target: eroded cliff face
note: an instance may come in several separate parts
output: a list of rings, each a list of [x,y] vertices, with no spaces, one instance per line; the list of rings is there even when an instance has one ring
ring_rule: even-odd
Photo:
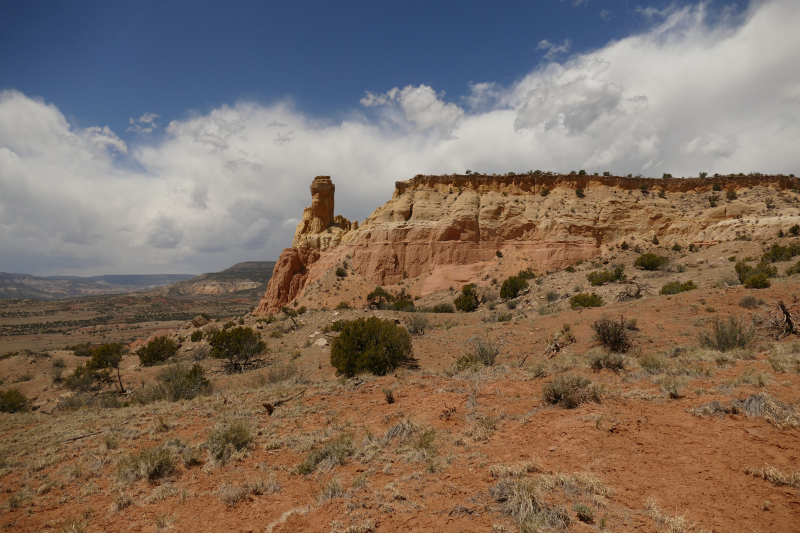
[[[283,251],[258,312],[264,314],[277,311],[340,259],[347,256],[356,271],[377,285],[391,285],[407,276],[412,278],[456,265],[487,264],[495,258],[496,252],[511,249],[531,260],[542,270],[559,268],[600,255],[605,247],[631,238],[658,239],[666,245],[729,240],[745,235],[754,238],[773,234],[800,221],[800,212],[792,196],[782,192],[800,186],[798,178],[777,176],[665,179],[562,175],[488,176],[420,176],[398,183],[391,200],[374,211],[361,226],[334,214],[334,187],[329,177],[316,177],[311,186],[312,206],[305,209],[291,248]]]

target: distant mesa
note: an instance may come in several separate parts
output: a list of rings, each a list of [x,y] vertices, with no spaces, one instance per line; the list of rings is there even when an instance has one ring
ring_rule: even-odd
[[[329,176],[317,176],[310,185],[311,205],[304,210],[302,220],[298,223],[291,247],[283,250],[256,313],[262,315],[273,313],[304,294],[304,290],[345,259],[355,271],[374,285],[393,285],[404,279],[422,276],[441,281],[422,284],[420,296],[442,288],[443,279],[456,287],[469,282],[484,282],[484,274],[497,260],[496,251],[547,271],[599,256],[609,246],[634,236],[687,245],[696,241],[721,241],[734,239],[746,233],[754,237],[772,235],[786,222],[768,209],[767,196],[775,192],[800,187],[800,179],[794,177],[750,175],[707,178],[635,178],[608,176],[535,174],[495,176],[473,175],[417,176],[410,180],[397,182],[391,199],[372,213],[362,224],[334,214],[335,186]],[[758,187],[760,194],[732,195],[725,201],[727,191],[737,192]]]

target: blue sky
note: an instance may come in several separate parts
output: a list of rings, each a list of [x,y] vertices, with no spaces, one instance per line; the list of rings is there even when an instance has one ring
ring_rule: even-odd
[[[445,92],[449,101],[468,93],[468,83],[490,81],[509,85],[543,62],[549,49],[538,47],[545,40],[562,48],[566,39],[571,45],[553,59],[588,50],[651,27],[656,22],[643,8],[660,9],[688,2],[634,2],[615,0],[491,2],[457,1],[351,2],[310,1],[292,2],[146,1],[126,2],[2,2],[0,10],[0,88],[14,89],[56,104],[73,124],[85,126],[106,125],[123,137],[129,119],[147,112],[160,114],[165,121],[184,117],[193,110],[202,113],[242,99],[265,103],[290,98],[300,110],[318,117],[335,117],[357,106],[365,90],[378,91],[397,86],[424,84]],[[725,8],[724,2],[708,4],[713,17]],[[740,2],[733,12],[740,13],[746,3]]]
[[[0,271],[76,275],[199,272],[219,270],[242,260],[274,260],[290,244],[297,221],[310,200],[308,186],[315,175],[331,175],[337,187],[336,212],[361,221],[391,196],[395,182],[422,173],[557,171],[581,169],[627,174],[695,176],[700,172],[800,173],[800,1],[776,0],[731,3],[645,0],[544,0],[533,2],[282,2],[0,2]]]

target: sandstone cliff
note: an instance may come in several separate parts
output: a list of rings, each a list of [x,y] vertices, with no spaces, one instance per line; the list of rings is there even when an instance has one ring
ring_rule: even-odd
[[[346,257],[355,271],[376,285],[390,285],[409,277],[462,270],[468,274],[450,278],[462,284],[478,277],[482,269],[494,260],[498,251],[533,261],[541,269],[555,269],[602,254],[606,246],[628,239],[657,237],[665,245],[764,237],[800,222],[797,194],[784,192],[800,187],[799,178],[780,176],[749,176],[677,179],[628,178],[615,176],[565,175],[515,175],[501,176],[457,175],[449,176],[421,176],[397,183],[392,199],[374,211],[361,225],[334,214],[334,185],[326,175],[315,178],[311,186],[312,205],[306,209],[296,231],[292,248],[284,249],[256,314],[273,313],[302,293],[303,289]]]

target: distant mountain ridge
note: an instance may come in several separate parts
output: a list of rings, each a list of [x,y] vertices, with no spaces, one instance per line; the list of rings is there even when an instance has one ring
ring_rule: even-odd
[[[180,281],[171,285],[167,289],[167,293],[172,296],[205,295],[213,296],[234,293],[242,293],[242,296],[254,296],[260,293],[270,280],[275,265],[275,261],[249,261],[236,264],[220,272],[202,274],[191,279]]]
[[[116,294],[148,290],[161,287],[195,277],[191,274],[118,275],[106,275],[85,277],[71,276],[35,276],[27,274],[8,273],[0,272],[0,299],[18,299],[22,298],[41,299],[57,299],[107,294]]]

